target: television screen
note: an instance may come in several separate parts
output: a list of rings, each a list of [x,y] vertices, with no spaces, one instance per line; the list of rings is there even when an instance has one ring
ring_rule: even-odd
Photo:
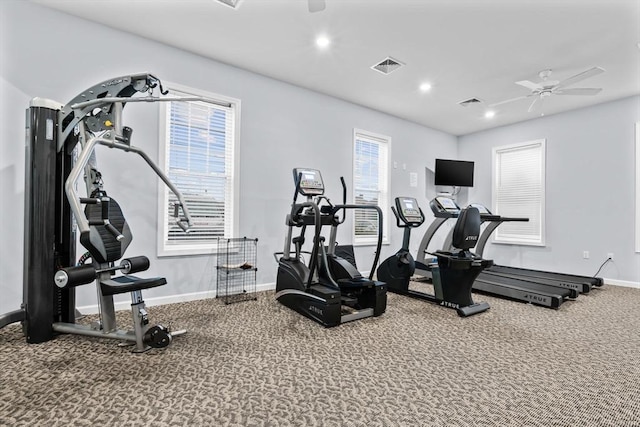
[[[470,161],[449,160],[443,159],[435,159],[435,185],[442,186],[473,187],[474,167],[474,162]]]

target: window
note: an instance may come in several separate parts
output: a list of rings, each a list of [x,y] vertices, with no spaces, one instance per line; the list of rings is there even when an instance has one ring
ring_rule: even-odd
[[[389,210],[389,179],[388,169],[389,149],[391,138],[356,129],[354,133],[354,204],[371,204],[379,206],[385,216]],[[376,211],[368,209],[354,209],[354,245],[376,244],[378,235],[378,220]],[[386,220],[383,224],[383,242],[388,243],[388,225]]]
[[[175,96],[202,97],[204,101],[176,101],[161,103],[160,112],[160,164],[171,181],[181,191],[192,218],[193,226],[187,234],[174,223],[173,208],[177,198],[162,182],[160,188],[159,219],[159,238],[158,255],[162,256],[212,253],[216,248],[217,237],[231,238],[237,233],[237,183],[236,175],[240,101],[187,88],[177,88],[174,84],[170,94]]]
[[[493,207],[496,214],[507,217],[524,217],[529,218],[529,222],[505,222],[496,229],[494,243],[505,243],[544,246],[545,242],[545,139],[493,148]]]

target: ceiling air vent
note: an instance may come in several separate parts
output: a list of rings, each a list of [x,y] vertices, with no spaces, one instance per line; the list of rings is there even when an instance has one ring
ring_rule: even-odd
[[[475,98],[469,98],[471,99],[464,100],[459,102],[458,104],[464,107],[467,107],[473,105],[481,104],[483,102],[479,99]]]
[[[377,71],[383,74],[387,75],[405,65],[405,64],[397,60],[389,57],[380,62],[370,67]]]
[[[230,7],[234,9],[236,9],[241,0],[217,0],[218,2]]]

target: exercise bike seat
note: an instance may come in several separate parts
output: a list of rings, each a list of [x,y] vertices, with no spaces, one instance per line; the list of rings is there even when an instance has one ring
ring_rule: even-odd
[[[167,283],[166,279],[161,277],[155,278],[140,278],[135,276],[128,275],[124,276],[121,276],[100,282],[101,291],[103,295],[113,295],[142,290],[164,285]]]
[[[461,270],[470,269],[473,267],[480,267],[483,269],[491,267],[494,264],[492,260],[484,259],[476,255],[469,252],[465,252],[461,251],[456,253],[441,251],[432,254],[437,256],[439,266],[456,270]]]

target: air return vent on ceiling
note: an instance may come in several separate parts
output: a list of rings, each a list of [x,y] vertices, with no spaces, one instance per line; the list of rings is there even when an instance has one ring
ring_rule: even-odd
[[[370,67],[377,71],[383,74],[387,75],[405,65],[405,64],[397,60],[389,57],[380,62]]]
[[[464,107],[468,107],[468,106],[481,104],[483,102],[479,99],[475,98],[469,98],[471,99],[464,100],[459,102],[458,104]]]

